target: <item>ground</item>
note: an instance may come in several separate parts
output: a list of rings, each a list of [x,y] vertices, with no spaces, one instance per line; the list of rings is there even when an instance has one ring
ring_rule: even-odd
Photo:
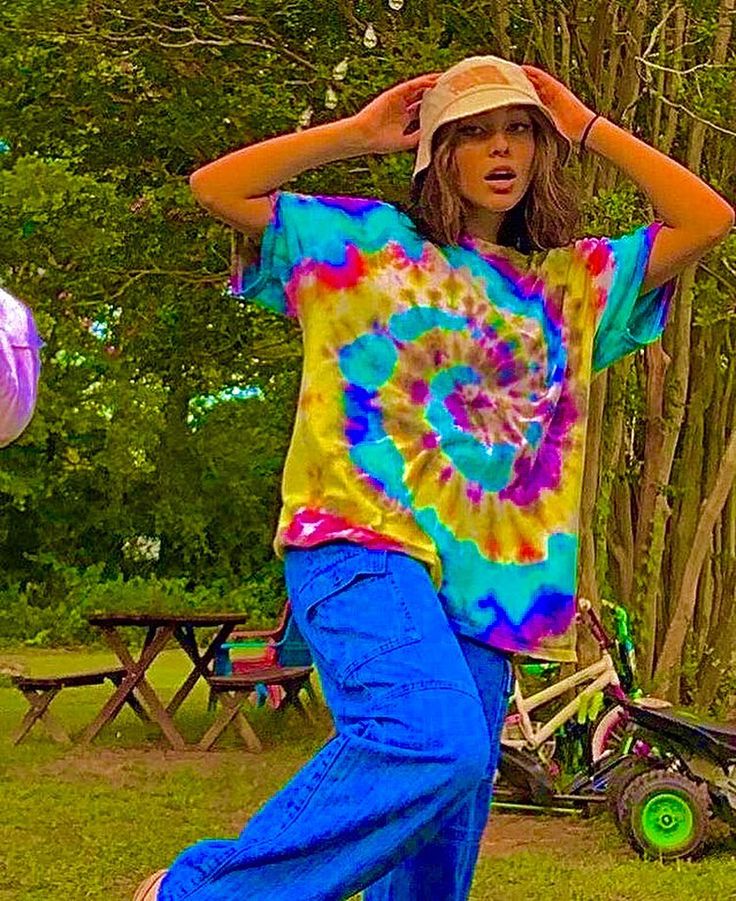
[[[564,844],[566,858],[575,858],[581,861],[600,851],[603,844],[611,839],[610,830],[599,828],[599,824],[577,816],[550,816],[494,812],[483,836],[481,855],[492,858],[503,858],[524,850],[555,852]],[[142,766],[148,772],[170,772],[178,768],[187,769],[194,765],[199,773],[205,774],[211,768],[221,767],[226,758],[238,759],[242,754],[241,750],[226,750],[214,754],[206,752],[182,752],[160,749],[128,749],[123,753],[116,750],[97,748],[95,754],[76,754],[72,752],[42,767],[41,772],[57,777],[71,779],[104,776],[107,781],[122,788],[134,784]],[[231,825],[233,833],[243,827],[242,817],[236,814]],[[265,759],[252,758],[252,766],[265,765]],[[621,849],[628,853],[624,844]]]
[[[186,770],[194,766],[200,774],[222,767],[228,758],[235,760],[242,757],[242,751],[238,749],[220,751],[216,754],[190,751],[180,752],[156,748],[117,750],[97,747],[94,754],[70,752],[40,767],[39,775],[44,774],[63,779],[93,778],[103,775],[106,781],[121,788],[134,785],[143,767],[147,773],[174,771],[178,768]],[[609,832],[596,827],[596,823],[578,816],[550,816],[494,812],[484,834],[481,849],[481,854],[494,858],[503,858],[521,850],[554,851],[564,844],[566,855],[582,859],[598,851]],[[265,758],[252,757],[251,766],[266,765]],[[233,832],[242,828],[242,816],[232,822]]]
[[[327,711],[318,705],[314,725],[305,724],[294,710],[279,718],[268,708],[254,709],[247,714],[265,746],[262,755],[246,754],[234,729],[222,737],[215,752],[169,751],[155,728],[143,725],[128,709],[88,747],[60,748],[37,729],[17,748],[6,739],[22,718],[26,703],[5,675],[0,677],[0,767],[5,785],[0,833],[0,901],[78,901],[129,901],[140,879],[204,836],[236,836],[244,824],[321,747],[333,728]],[[494,809],[484,836],[470,901],[520,901],[555,896],[565,901],[698,901],[708,898],[736,898],[736,834],[720,834],[700,861],[667,865],[641,861],[620,835],[606,812],[589,820],[574,816],[545,816]],[[77,652],[45,649],[24,649],[0,654],[0,665],[23,667],[36,674],[92,669],[110,663],[110,652],[84,649]],[[72,733],[79,732],[101,706],[109,690],[101,685],[62,694],[54,703],[54,712]],[[177,721],[191,743],[204,733],[212,716],[206,710],[207,688],[200,684]],[[163,653],[152,676],[163,697],[170,697],[188,670],[188,662],[174,649]]]
[[[576,816],[548,816],[495,813],[490,819],[483,837],[481,855],[495,858],[503,858],[522,850],[544,851],[555,852],[564,844],[566,856],[580,859],[589,858],[600,850],[604,837],[596,824]],[[607,829],[605,835],[610,835]]]

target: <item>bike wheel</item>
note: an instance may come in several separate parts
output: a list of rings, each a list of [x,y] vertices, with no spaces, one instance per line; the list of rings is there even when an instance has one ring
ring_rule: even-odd
[[[595,763],[612,754],[616,755],[625,753],[633,735],[629,727],[630,719],[624,708],[620,706],[615,706],[602,713],[595,722],[590,733],[588,754],[590,762]]]

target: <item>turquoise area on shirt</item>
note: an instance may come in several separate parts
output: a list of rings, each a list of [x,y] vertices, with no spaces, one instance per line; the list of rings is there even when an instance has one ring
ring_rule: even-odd
[[[413,341],[435,328],[453,331],[461,331],[468,328],[467,317],[454,313],[428,307],[415,307],[406,311],[395,314],[389,320],[389,331],[398,341]]]
[[[488,446],[473,435],[458,429],[446,405],[447,397],[463,384],[478,384],[481,377],[468,366],[455,366],[441,372],[431,380],[431,399],[427,406],[427,419],[440,439],[440,446],[458,470],[471,481],[479,483],[486,491],[498,491],[508,483],[517,449],[513,445],[504,443]]]

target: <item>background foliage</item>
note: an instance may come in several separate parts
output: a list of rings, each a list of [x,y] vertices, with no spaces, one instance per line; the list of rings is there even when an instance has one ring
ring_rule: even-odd
[[[545,66],[564,80],[591,105],[690,166],[731,198],[736,165],[733,0],[517,2],[402,0],[221,0],[126,0],[16,0],[0,8],[0,216],[0,283],[32,305],[46,343],[39,408],[31,427],[0,461],[0,639],[56,643],[89,639],[82,614],[93,607],[228,606],[265,620],[280,606],[281,574],[270,547],[278,510],[278,486],[296,399],[300,358],[298,334],[287,322],[225,296],[231,237],[226,230],[195,207],[186,179],[197,166],[247,142],[351,114],[383,88],[414,75],[447,67],[465,56],[489,52]],[[646,679],[659,677],[662,689],[706,705],[731,693],[724,678],[736,629],[736,506],[724,462],[736,414],[733,374],[736,243],[732,237],[682,280],[676,310],[662,348],[620,363],[596,384],[583,516],[582,591],[614,595],[632,608],[641,635]],[[408,154],[346,161],[305,174],[287,186],[291,190],[378,196],[390,201],[406,201],[412,158]],[[652,217],[645,199],[600,160],[588,157],[571,162],[583,188],[588,233],[616,234]],[[201,400],[233,386],[256,386],[260,395],[207,407]],[[717,492],[714,525],[701,522],[702,506],[725,479],[725,499]],[[700,566],[691,551],[702,546]]]

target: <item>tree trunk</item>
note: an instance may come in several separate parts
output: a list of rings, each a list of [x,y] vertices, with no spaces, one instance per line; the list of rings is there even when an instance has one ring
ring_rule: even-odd
[[[590,393],[586,456],[585,460],[580,515],[580,553],[578,594],[592,601],[595,609],[599,609],[599,603],[595,561],[595,537],[593,527],[593,518],[598,486],[601,430],[606,391],[607,373],[603,372],[593,381]],[[595,640],[584,630],[579,633],[577,651],[580,663],[584,666],[601,656]]]
[[[720,465],[715,485],[702,505],[691,551],[688,557],[675,610],[668,627],[654,677],[655,690],[668,698],[673,694],[672,670],[679,663],[687,630],[691,624],[698,581],[715,523],[722,511],[736,475],[736,426],[731,432],[727,448]]]

